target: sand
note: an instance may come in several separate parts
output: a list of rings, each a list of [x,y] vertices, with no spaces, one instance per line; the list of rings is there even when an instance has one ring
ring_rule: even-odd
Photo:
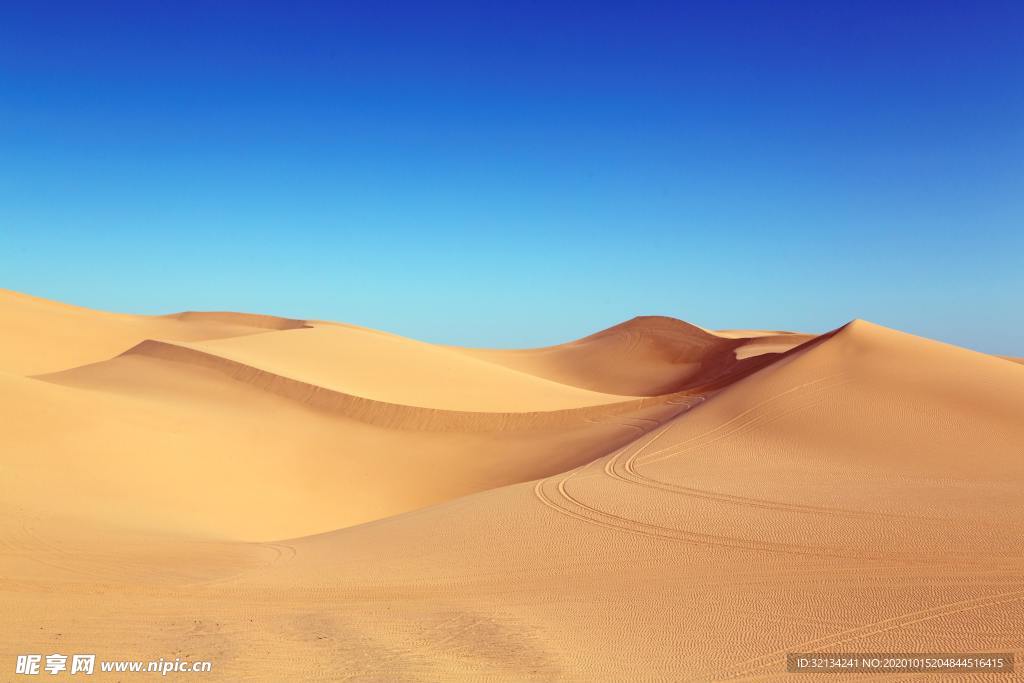
[[[786,651],[976,651],[1024,653],[1024,365],[856,321],[822,336],[755,330],[713,332],[669,318],[641,317],[574,342],[541,349],[502,351],[435,346],[349,325],[239,314],[116,315],[0,291],[0,605],[0,663],[11,675],[17,653],[94,652],[102,659],[210,659],[214,671],[178,680],[610,680],[769,680],[785,678]],[[830,674],[821,680],[864,680]]]

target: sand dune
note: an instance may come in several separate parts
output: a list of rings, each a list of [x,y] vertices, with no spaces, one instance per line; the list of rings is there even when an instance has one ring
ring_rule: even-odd
[[[107,359],[146,339],[199,340],[253,334],[301,323],[263,315],[186,313],[164,316],[139,316],[101,312],[37,298],[8,290],[0,289],[0,315],[3,321],[3,334],[0,338],[0,372],[23,375],[32,375],[57,371]]]
[[[559,382],[596,391],[627,395],[646,396],[682,391],[698,391],[714,386],[722,386],[762,366],[763,360],[746,360],[759,353],[740,354],[742,350],[761,336],[752,332],[753,339],[742,337],[723,337],[682,321],[666,317],[646,316],[636,318],[576,341],[552,347],[522,350],[471,349],[466,352],[485,360]],[[790,344],[776,343],[770,350],[774,353],[783,352],[809,339],[809,335],[801,335]]]
[[[325,531],[398,513],[464,494],[542,476],[592,459],[686,408],[687,397],[671,397],[658,401],[632,400],[628,404],[606,408],[515,414],[433,411],[344,397],[329,409],[239,381],[216,369],[130,353],[111,362],[56,376],[68,384],[6,376],[5,411],[11,420],[3,435],[15,474],[5,499],[32,509],[75,515],[138,528],[250,540],[265,540]]]
[[[177,345],[293,379],[339,392],[387,402],[429,408],[483,412],[515,412],[562,409],[623,401],[630,397],[585,390],[505,368],[450,349],[354,327],[327,325],[283,333],[231,338]]]
[[[340,324],[225,316],[179,315],[172,335],[134,336],[150,324],[11,296],[0,302],[22,329],[6,367],[58,370],[37,378],[1,373],[0,594],[9,614],[0,633],[4,659],[23,652],[95,651],[109,658],[182,657],[215,661],[205,680],[771,680],[784,678],[786,651],[976,651],[1024,653],[1024,488],[1024,366],[858,321],[820,337],[748,330],[713,333],[667,318],[639,318],[569,344],[521,352],[443,348]],[[79,325],[102,342],[75,354],[61,352],[59,338]],[[38,323],[40,359],[30,353],[26,307]],[[102,359],[94,356],[116,341],[124,344]],[[78,354],[82,367],[60,367]]]
[[[129,345],[110,359],[30,378],[2,374],[7,425],[2,438],[11,451],[12,487],[4,499],[28,509],[139,529],[259,541],[326,531],[384,517],[470,493],[551,474],[598,457],[691,405],[698,397],[676,394],[642,398],[597,393],[505,368],[464,353],[353,326],[296,321],[244,314],[192,313],[170,316],[178,327],[166,328],[166,320],[130,316],[128,326],[109,330],[108,313],[82,326],[105,331],[104,343]],[[149,339],[136,343],[135,334],[153,331],[204,337],[221,331],[232,336],[199,343]],[[39,334],[66,329],[64,317],[40,321]],[[77,316],[88,319],[86,309],[72,309]]]
[[[403,384],[390,363],[382,363],[379,387],[369,386],[373,376],[365,364],[352,363],[360,358],[337,352],[336,362],[304,353],[309,349],[304,343],[288,344],[296,362],[274,363],[274,356],[246,353],[212,351],[209,346],[146,340],[114,359],[66,371],[35,376],[39,380],[68,386],[159,395],[166,391],[159,369],[174,363],[174,382],[198,368],[212,371],[228,379],[309,407],[375,424],[389,426],[436,430],[514,429],[523,425],[563,423],[568,416],[583,418],[627,412],[635,408],[661,404],[677,398],[678,394],[638,399],[634,397],[603,395],[507,372],[483,364],[483,378],[459,374],[458,362],[450,363],[449,381],[445,381],[444,364],[425,368],[424,376]],[[480,379],[489,379],[502,395],[492,400],[473,401],[485,386]],[[431,389],[437,395],[436,406],[422,405]],[[326,380],[318,382],[311,373],[319,363]]]
[[[198,323],[255,328],[263,330],[284,330],[311,327],[311,322],[262,314],[227,312],[193,311],[186,311],[179,313],[166,315],[159,318],[191,323]],[[219,335],[226,337],[231,335]]]

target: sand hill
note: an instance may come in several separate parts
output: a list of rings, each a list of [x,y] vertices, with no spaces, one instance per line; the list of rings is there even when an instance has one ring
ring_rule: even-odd
[[[670,318],[639,317],[582,339],[549,348],[505,351],[442,347],[348,325],[230,313],[191,313],[154,317],[103,313],[0,291],[0,508],[0,595],[6,616],[0,629],[0,659],[11,665],[20,653],[93,652],[106,659],[177,657],[214,661],[214,671],[194,680],[767,680],[784,678],[786,651],[1011,651],[1024,660],[1024,366],[858,321],[821,336],[752,330],[710,331]]]

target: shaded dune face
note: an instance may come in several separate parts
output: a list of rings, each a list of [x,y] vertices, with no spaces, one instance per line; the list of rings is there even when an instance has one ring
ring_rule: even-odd
[[[469,350],[475,356],[522,371],[591,390],[637,396],[649,396],[684,391],[696,392],[725,385],[771,362],[777,354],[788,350],[811,337],[804,335],[788,343],[776,343],[770,354],[758,353],[739,354],[738,350],[761,339],[744,337],[732,338],[722,337],[677,319],[644,315],[579,340],[558,346],[523,350]]]
[[[1020,624],[1024,617],[1024,366],[858,321],[821,336],[749,330],[711,332],[671,318],[641,317],[565,345],[516,351],[444,348],[349,325],[229,313],[190,313],[156,318],[107,314],[0,292],[0,316],[12,333],[0,339],[0,599],[8,612],[0,629],[0,659],[27,652],[77,650],[145,660],[179,652],[216,662],[208,680],[311,680],[333,671],[364,680],[782,680],[786,653],[795,651],[1014,652],[1023,659]]]
[[[617,453],[543,483],[538,490],[585,516],[633,531],[672,538],[702,538],[711,543],[824,556],[920,561],[983,562],[1020,556],[1008,544],[1024,518],[1019,492],[1005,486],[1005,479],[1024,480],[1018,420],[1024,403],[1024,371],[1009,372],[997,359],[930,342],[859,321],[846,326],[726,390],[693,412],[675,419]],[[638,507],[639,495],[648,498],[648,510]],[[613,500],[631,509],[617,513]]]

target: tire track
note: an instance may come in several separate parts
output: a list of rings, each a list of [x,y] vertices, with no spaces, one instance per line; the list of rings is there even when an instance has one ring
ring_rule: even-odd
[[[744,496],[684,486],[643,474],[637,468],[638,459],[643,455],[643,449],[639,449],[626,457],[626,451],[620,451],[608,460],[604,469],[609,476],[618,480],[644,487],[672,492],[683,496],[752,507],[799,513],[857,518],[903,519],[938,523],[948,521],[944,518],[860,510],[836,507],[811,505]],[[761,418],[753,417],[742,426],[716,437],[714,441],[722,440],[738,434],[752,431],[819,404],[822,400],[816,400],[773,415]],[[672,457],[704,447],[708,443],[697,443],[671,452]],[[662,448],[662,453],[668,457],[669,452]]]
[[[752,551],[781,553],[793,555],[840,558],[873,561],[894,560],[892,553],[876,554],[853,553],[843,549],[827,546],[810,546],[778,543],[703,533],[648,523],[604,511],[584,503],[569,493],[565,485],[580,469],[557,481],[555,488],[557,497],[573,506],[578,510],[559,502],[556,497],[545,490],[546,485],[554,483],[554,478],[539,480],[534,488],[534,494],[542,503],[559,513],[590,524],[638,536],[685,543],[691,545],[709,547],[720,547]],[[906,560],[928,561],[924,557],[907,556]]]
[[[809,387],[831,381],[833,382],[814,389],[814,394],[851,383],[854,380],[846,378],[849,373],[841,372],[801,384],[767,398],[748,408],[735,416],[711,429],[691,437],[685,440],[650,453],[642,464],[648,464],[672,457],[681,453],[698,448],[735,434],[738,430],[755,420],[759,419],[761,409],[794,393],[801,393]],[[727,430],[721,434],[715,434],[723,429]]]
[[[826,400],[824,393],[852,382],[841,372],[804,383],[769,397],[720,425],[679,443],[653,451],[648,450],[677,424],[673,421],[642,443],[635,443],[620,450],[606,460],[601,472],[591,476],[607,476],[615,480],[647,488],[664,490],[686,496],[757,508],[821,515],[866,518],[889,517],[881,513],[806,505],[728,494],[681,486],[648,477],[636,471],[637,466],[673,457],[766,425]],[[846,548],[825,545],[813,546],[796,543],[786,543],[712,534],[646,522],[607,511],[588,504],[568,491],[569,482],[594,464],[590,463],[583,468],[538,481],[534,488],[535,497],[547,506],[560,513],[581,521],[635,535],[707,546],[716,546],[747,550],[876,561],[895,557],[890,553],[865,553]],[[948,558],[937,553],[898,553],[894,559],[911,563]],[[804,396],[813,399],[795,407],[783,407],[774,413],[763,414],[765,406],[775,406],[780,400]]]

